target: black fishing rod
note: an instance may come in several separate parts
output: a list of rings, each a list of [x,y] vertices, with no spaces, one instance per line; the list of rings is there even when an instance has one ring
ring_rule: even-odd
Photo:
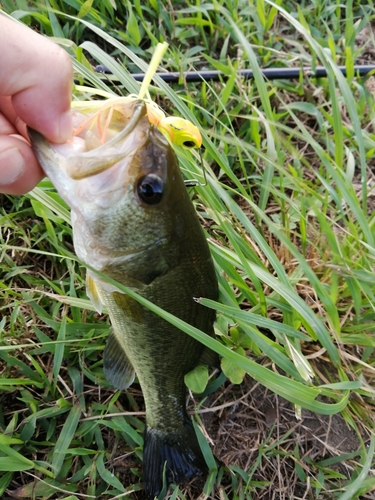
[[[327,71],[325,67],[318,66],[314,69],[309,67],[293,68],[266,68],[260,70],[263,76],[268,80],[283,79],[298,79],[302,75],[309,78],[318,78],[327,77]],[[155,74],[168,83],[177,83],[181,80],[188,82],[202,82],[203,80],[218,81],[221,79],[227,79],[231,76],[220,71],[210,70],[202,71],[174,72],[159,72]],[[355,76],[363,76],[367,75],[373,71],[375,72],[375,65],[356,65],[352,68]],[[254,72],[249,69],[236,71],[238,76],[247,79],[254,79]],[[105,65],[98,65],[94,68],[96,72],[110,74],[111,72]],[[135,73],[131,75],[137,81],[143,81],[146,73]],[[339,71],[345,76],[347,75],[347,70],[345,66],[338,66]]]

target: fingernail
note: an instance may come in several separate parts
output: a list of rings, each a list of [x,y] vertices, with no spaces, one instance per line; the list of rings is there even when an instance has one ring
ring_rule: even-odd
[[[17,147],[13,147],[1,152],[0,153],[0,186],[9,185],[16,181],[23,173],[25,169],[25,161],[20,151]]]
[[[71,129],[73,128],[72,121],[72,114],[70,110],[61,116],[60,121],[60,135],[62,142],[64,142],[70,139],[72,135],[73,130]]]

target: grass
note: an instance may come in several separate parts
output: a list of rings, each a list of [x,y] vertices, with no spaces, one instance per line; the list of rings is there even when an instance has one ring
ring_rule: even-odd
[[[116,11],[112,2],[49,2],[48,6],[29,7],[25,1],[3,1],[3,9],[47,35],[56,37],[72,56],[76,81],[74,100],[93,98],[102,91],[115,95],[138,92],[139,86],[127,72],[146,70],[156,43],[165,40],[171,45],[163,61],[163,69],[178,71],[212,68],[226,71],[226,81],[169,86],[156,77],[150,94],[171,114],[183,116],[201,127],[208,186],[191,189],[191,196],[207,234],[219,277],[220,299],[218,303],[202,298],[201,302],[217,311],[216,339],[212,339],[149,303],[149,308],[221,354],[224,376],[210,380],[203,397],[191,396],[188,404],[203,435],[202,446],[211,471],[206,481],[170,490],[166,498],[259,499],[341,499],[372,498],[374,489],[374,333],[375,329],[374,264],[374,78],[358,79],[351,70],[352,64],[371,62],[375,49],[372,27],[375,11],[372,3],[323,1],[307,2],[174,2],[173,9],[161,2],[119,4]],[[137,385],[122,394],[113,390],[104,379],[101,356],[110,325],[95,313],[85,294],[85,271],[74,256],[68,210],[46,179],[33,192],[21,198],[2,196],[0,250],[0,369],[0,494],[26,498],[142,498],[141,471],[144,417],[142,396]],[[325,65],[328,77],[314,80],[302,75],[298,81],[263,81],[260,67]],[[179,149],[180,164],[187,178],[202,178],[201,164],[193,154]],[[90,64],[106,64],[115,76],[107,77],[93,73]],[[248,67],[255,71],[252,82],[239,79],[235,70]],[[338,72],[337,65],[347,65],[348,77]]]

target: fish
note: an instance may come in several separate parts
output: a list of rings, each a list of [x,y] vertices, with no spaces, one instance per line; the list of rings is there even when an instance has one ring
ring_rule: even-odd
[[[43,169],[71,210],[74,248],[79,259],[93,270],[87,270],[87,293],[98,312],[107,309],[112,327],[103,352],[104,375],[116,389],[126,390],[137,376],[143,393],[146,410],[143,456],[143,483],[147,499],[154,499],[162,490],[163,482],[181,484],[208,472],[186,405],[187,389],[184,382],[185,375],[200,364],[217,365],[216,354],[130,297],[95,273],[99,271],[109,277],[210,336],[214,336],[215,312],[198,303],[194,298],[203,297],[218,300],[217,278],[208,243],[185,185],[176,154],[167,137],[150,121],[145,101],[134,100],[101,119],[102,134],[111,118],[114,126],[105,131],[105,141],[83,122],[81,134],[64,145],[51,144],[35,130],[28,130],[32,147]]]

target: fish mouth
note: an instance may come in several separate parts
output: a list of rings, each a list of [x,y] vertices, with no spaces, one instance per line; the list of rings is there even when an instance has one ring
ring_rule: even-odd
[[[48,175],[49,168],[47,165],[51,160],[51,146],[58,152],[61,151],[62,158],[59,159],[59,165],[72,180],[79,180],[94,176],[104,172],[129,155],[129,148],[124,148],[124,143],[135,129],[143,117],[147,116],[147,107],[145,102],[141,100],[136,100],[128,104],[133,107],[132,115],[121,131],[108,141],[92,150],[82,152],[78,150],[78,139],[74,145],[74,139],[64,145],[60,146],[56,144],[52,145],[38,132],[28,127],[28,132],[32,146],[36,153],[40,162]]]
[[[138,100],[134,102],[133,115],[122,130],[111,139],[95,149],[94,152],[86,152],[74,157],[70,157],[66,167],[68,175],[73,179],[78,180],[91,177],[107,170],[117,163],[125,158],[129,154],[127,150],[120,153],[116,153],[120,146],[136,128],[142,118],[147,115],[147,108],[145,102]]]
[[[73,210],[79,213],[83,202],[95,203],[100,209],[106,209],[111,206],[116,206],[125,195],[132,181],[130,173],[134,156],[143,148],[147,141],[152,127],[147,116],[147,104],[141,100],[134,100],[123,103],[120,111],[116,109],[103,111],[103,117],[98,113],[88,117],[80,113],[75,115],[78,133],[69,141],[63,144],[53,144],[48,141],[38,132],[29,128],[28,131],[32,147],[45,173],[56,187],[61,196]]]

